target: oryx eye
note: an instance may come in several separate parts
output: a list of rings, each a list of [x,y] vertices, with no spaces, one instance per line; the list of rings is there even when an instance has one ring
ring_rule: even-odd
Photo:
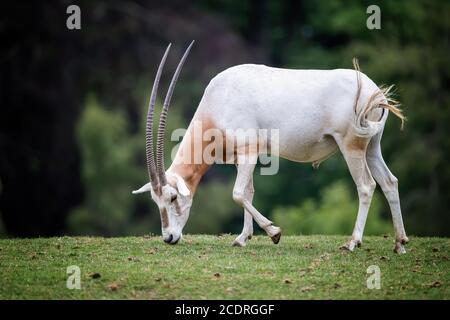
[[[171,198],[171,203],[172,203],[177,199],[177,195],[173,195]]]

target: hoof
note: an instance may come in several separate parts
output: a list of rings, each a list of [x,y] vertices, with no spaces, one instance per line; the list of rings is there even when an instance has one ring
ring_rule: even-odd
[[[406,253],[406,249],[405,248],[401,242],[396,242],[394,247],[393,251],[398,254],[404,254]]]
[[[272,240],[274,244],[278,244],[280,240],[281,236],[281,230],[280,228],[273,225],[269,225],[265,230],[266,232]]]
[[[404,246],[405,245],[409,242],[409,239],[405,236],[398,238],[395,241],[395,245],[393,251],[398,254],[405,254],[406,252],[406,250]]]
[[[241,242],[237,240],[234,240],[232,244],[232,246],[237,247],[244,247],[246,246],[246,242]]]
[[[274,244],[278,244],[280,240],[281,236],[281,232],[271,237],[272,240]]]
[[[245,247],[247,243],[248,240],[251,239],[252,235],[245,235],[241,234],[233,241],[232,246],[241,247]]]
[[[351,239],[345,244],[340,247],[341,250],[346,250],[352,252],[354,251],[355,247],[361,247],[361,242],[362,241],[358,240]]]
[[[341,250],[349,251],[352,252],[354,249],[354,247],[352,247],[348,244],[345,244],[341,246],[338,248]]]
[[[405,236],[406,237],[404,237],[398,241],[396,242],[399,242],[403,245],[407,244],[408,242],[409,244],[409,238]]]

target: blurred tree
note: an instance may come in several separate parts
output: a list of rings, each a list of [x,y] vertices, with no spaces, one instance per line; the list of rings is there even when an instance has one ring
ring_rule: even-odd
[[[304,200],[298,207],[277,207],[274,212],[274,222],[281,227],[284,233],[289,234],[341,234],[346,235],[351,234],[356,220],[356,213],[358,209],[358,201],[356,195],[351,193],[348,188],[346,183],[342,181],[337,181],[321,190],[321,197],[317,200],[312,198]],[[372,202],[365,228],[365,235],[377,235],[390,232],[392,229],[392,224],[384,219],[380,215],[380,203],[379,194],[375,192]]]
[[[74,134],[74,128],[79,113],[78,106],[82,92],[81,71],[74,59],[73,53],[79,45],[79,38],[76,33],[61,35],[65,25],[65,7],[62,2],[50,5],[37,2],[24,3],[10,2],[0,2],[2,48],[0,52],[0,178],[2,186],[0,192],[0,210],[5,229],[9,234],[19,236],[49,236],[63,233],[67,212],[82,199],[83,190],[79,175],[79,155]]]
[[[226,181],[212,181],[199,188],[195,196],[189,220],[185,232],[190,233],[209,233],[216,234],[241,231],[242,225],[233,228],[230,224],[230,220],[235,219],[239,220],[243,218],[243,209],[230,200],[233,187],[233,182],[231,178]]]
[[[82,180],[85,187],[86,196],[82,206],[74,211],[69,217],[68,228],[74,232],[105,235],[124,234],[128,228],[127,222],[132,211],[132,200],[130,196],[130,180],[137,175],[138,169],[133,164],[133,157],[136,152],[136,144],[128,132],[126,118],[119,112],[107,111],[99,106],[97,100],[91,95],[87,101],[86,106],[81,116],[77,130],[78,140],[80,144],[82,161]]]

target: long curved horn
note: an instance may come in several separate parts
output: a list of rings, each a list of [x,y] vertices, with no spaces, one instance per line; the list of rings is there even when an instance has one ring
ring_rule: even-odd
[[[156,102],[157,93],[161,76],[164,65],[171,46],[171,44],[169,44],[162,58],[156,74],[149,102],[146,125],[146,156],[147,166],[149,177],[153,190],[156,190],[158,185],[158,180],[154,157],[153,148],[153,118],[155,102]]]
[[[164,102],[162,111],[160,117],[157,139],[156,154],[156,166],[159,180],[161,187],[167,184],[165,173],[164,162],[164,136],[166,124],[166,121],[168,110],[172,96],[177,80],[182,68],[185,61],[194,42],[193,40],[186,50],[178,65],[176,70],[173,76],[167,93]]]

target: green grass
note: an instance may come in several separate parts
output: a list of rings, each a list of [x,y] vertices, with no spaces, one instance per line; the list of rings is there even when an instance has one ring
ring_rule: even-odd
[[[255,236],[246,248],[237,248],[230,245],[235,236],[186,235],[179,245],[173,246],[164,244],[159,237],[137,237],[115,238],[75,237],[0,240],[0,299],[231,299],[450,299],[450,239],[411,237],[405,256],[392,253],[393,242],[391,237],[365,237],[363,246],[351,253],[337,249],[348,238],[343,236],[283,236],[279,245],[274,245],[267,236]],[[81,290],[66,289],[66,267],[77,264],[81,270]],[[369,275],[365,272],[370,265],[379,265],[381,272],[381,289],[367,289],[366,282]]]

